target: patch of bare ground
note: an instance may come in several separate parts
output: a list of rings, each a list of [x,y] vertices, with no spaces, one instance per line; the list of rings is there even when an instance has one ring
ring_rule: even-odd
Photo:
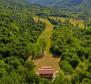
[[[35,71],[38,71],[38,69],[44,66],[51,66],[54,70],[55,72],[59,70],[61,68],[59,66],[60,58],[56,57],[53,57],[52,54],[45,54],[42,58],[36,59],[33,60],[34,63],[36,67],[35,66]]]

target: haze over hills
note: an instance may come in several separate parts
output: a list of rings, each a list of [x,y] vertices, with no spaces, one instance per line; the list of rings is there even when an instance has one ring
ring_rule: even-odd
[[[51,1],[47,0],[27,0],[30,1],[32,3],[42,5],[43,6],[56,7],[69,9],[82,10],[84,8],[86,10],[90,8],[91,6],[91,0],[49,0]]]

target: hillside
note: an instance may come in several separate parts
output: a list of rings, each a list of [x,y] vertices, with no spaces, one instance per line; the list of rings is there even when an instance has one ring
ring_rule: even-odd
[[[90,8],[91,1],[89,0],[38,0],[0,0],[0,84],[91,84],[91,10],[91,6]],[[46,67],[46,68],[42,68],[43,72],[42,74],[38,70],[42,67]],[[45,66],[49,66],[53,68],[51,69],[48,67]],[[53,76],[49,80],[50,75]],[[45,73],[46,69],[48,72]],[[39,72],[40,74],[35,73]],[[52,72],[49,71],[51,70]]]
[[[90,7],[91,5],[91,1],[89,0],[49,0],[51,1],[47,0],[27,0],[30,1],[32,3],[39,4],[43,6],[48,6],[52,7],[50,6],[54,7],[52,6],[60,7],[64,8],[65,7],[69,7],[67,6],[71,7],[73,6],[73,7],[77,6],[81,6]]]
[[[78,10],[82,11],[83,9],[86,10],[90,8],[91,6],[91,1],[89,0],[63,0],[63,1],[56,4],[55,6],[58,7],[65,7],[66,9],[70,9],[77,10],[78,12]]]
[[[56,8],[54,7],[58,8],[63,9],[69,9],[70,11],[81,12],[81,11],[85,13],[86,12],[91,14],[90,10],[91,11],[90,7],[91,9],[91,0],[27,0],[31,2],[30,3],[42,5],[43,6],[52,7]],[[84,10],[83,11],[83,9],[84,9]]]
[[[63,0],[27,0],[32,3],[37,4],[44,6],[53,6],[57,3]]]
[[[32,3],[34,3],[46,6],[55,6],[56,5],[61,7],[67,5],[65,6],[70,5],[68,6],[76,5],[83,2],[83,0],[49,0],[51,1],[47,0],[27,0],[30,1]]]

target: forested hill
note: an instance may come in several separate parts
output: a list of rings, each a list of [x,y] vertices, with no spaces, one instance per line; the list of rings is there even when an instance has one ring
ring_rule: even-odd
[[[54,6],[59,7],[64,7],[62,8],[67,7],[69,8],[70,7],[86,7],[84,8],[88,7],[88,9],[91,5],[91,0],[49,0],[51,1],[47,0],[28,0],[29,2],[39,4],[41,5],[53,7],[53,6],[56,7]]]
[[[36,76],[34,72],[34,66],[31,60],[28,62],[26,62],[27,58],[31,55],[33,48],[34,44],[43,30],[44,30],[45,26],[44,24],[39,22],[39,23],[34,22],[32,18],[33,12],[36,10],[33,10],[34,8],[33,9],[27,5],[21,0],[0,0],[0,84],[33,84],[35,80],[40,80],[39,77]]]
[[[52,7],[56,8],[54,7],[61,9],[67,9],[66,12],[68,10],[76,12],[82,12],[86,13],[90,15],[91,13],[91,8],[90,10],[91,6],[91,0],[28,0],[30,3],[37,4],[48,7]]]
[[[82,13],[80,12],[78,13],[69,11],[68,8],[66,11],[63,9],[60,10],[60,8],[58,9],[55,7],[53,8],[30,4],[27,0],[0,0],[0,84],[91,84],[91,15],[89,15],[89,17],[87,12]],[[46,78],[41,78],[41,76],[36,74],[35,69],[40,68],[42,68],[38,66],[43,65],[41,64],[45,64],[42,66],[46,66],[46,64],[50,66],[54,66],[53,69],[56,68],[58,73],[53,75],[53,80],[50,80]],[[73,0],[80,4],[84,2],[81,1],[75,0]],[[53,0],[52,4],[53,3],[59,0]],[[67,2],[68,4],[68,0],[65,0],[65,4]],[[91,0],[82,0],[86,2]],[[36,0],[33,0],[33,4],[34,2]],[[88,6],[90,10],[90,5]],[[41,2],[44,1],[44,0],[41,0]],[[45,0],[45,3],[46,3],[47,0]],[[50,2],[47,3],[52,3],[48,0]],[[61,0],[59,1],[62,2]]]
[[[30,15],[34,14],[39,13],[41,9],[41,7],[37,5],[32,5],[32,4],[27,2],[27,0],[0,0],[0,10],[1,12],[0,13],[10,13],[17,14],[21,13],[24,14],[22,13],[28,14],[32,14]]]

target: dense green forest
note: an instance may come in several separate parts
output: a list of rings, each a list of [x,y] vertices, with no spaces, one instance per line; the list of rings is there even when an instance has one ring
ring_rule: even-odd
[[[91,20],[90,16],[86,16],[86,14],[80,14],[76,12],[76,13],[66,11],[62,9],[61,10],[59,9],[44,7],[37,5],[33,5],[28,3],[24,0],[0,0],[0,84],[91,84],[91,23],[90,19]],[[59,72],[54,80],[49,80],[36,75],[35,70],[34,70],[36,66],[34,64],[32,60],[34,58],[38,59],[38,58],[43,56],[45,49],[44,47],[48,44],[47,49],[52,55],[54,57],[59,57],[60,61],[59,65],[60,69]],[[38,21],[34,21],[34,16],[38,16]],[[48,40],[47,38],[45,42],[45,36],[42,35],[49,35]],[[47,29],[47,28],[51,28],[48,31],[51,31],[47,33]],[[33,58],[32,59],[28,61],[29,57]],[[49,27],[54,27],[52,28]],[[49,40],[49,45],[48,43]]]
[[[58,55],[56,54],[60,55],[61,58],[60,67],[63,71],[63,75],[68,78],[70,79],[72,84],[79,84],[81,81],[81,84],[90,84],[91,82],[91,51],[90,53],[91,49],[91,29],[89,28],[88,28],[84,30],[78,28],[74,28],[68,25],[66,26],[62,25],[64,26],[60,25],[62,26],[58,26],[54,28],[52,40],[52,45],[51,50],[53,54],[54,52],[54,55]],[[64,82],[63,84],[65,84]],[[70,84],[70,81],[69,82]]]

